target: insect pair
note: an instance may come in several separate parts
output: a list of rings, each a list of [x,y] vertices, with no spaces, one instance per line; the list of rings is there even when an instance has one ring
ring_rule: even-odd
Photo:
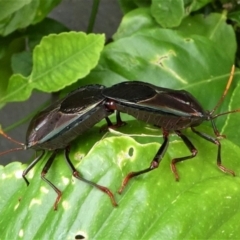
[[[131,81],[119,83],[108,88],[101,85],[89,85],[77,89],[39,113],[31,120],[26,136],[26,144],[21,143],[13,139],[0,129],[0,135],[22,146],[1,153],[1,155],[14,151],[26,149],[34,149],[40,153],[36,159],[24,170],[22,175],[28,186],[29,182],[26,177],[27,173],[41,160],[46,151],[52,151],[52,154],[45,164],[41,174],[42,179],[54,189],[57,194],[53,209],[57,209],[62,193],[56,186],[45,177],[53,162],[59,150],[64,149],[65,158],[67,163],[71,170],[74,177],[91,185],[97,188],[108,195],[113,205],[117,206],[113,193],[106,187],[97,184],[86,179],[76,170],[69,157],[70,148],[69,144],[77,137],[105,118],[107,122],[108,127],[118,127],[124,124],[120,117],[120,113],[126,113],[132,115],[137,119],[156,126],[162,129],[163,137],[163,143],[157,152],[149,167],[145,169],[135,172],[130,172],[125,178],[122,183],[119,193],[121,193],[131,178],[153,170],[158,167],[167,149],[169,142],[169,134],[173,132],[177,134],[183,141],[191,153],[189,156],[176,158],[171,161],[171,168],[177,181],[179,177],[176,167],[176,163],[193,158],[197,155],[197,150],[188,138],[182,133],[181,129],[191,128],[191,130],[199,136],[217,145],[217,165],[221,171],[236,175],[233,171],[223,166],[221,162],[221,145],[218,138],[223,137],[219,132],[213,120],[222,115],[236,112],[240,112],[240,109],[238,109],[214,115],[214,113],[223,101],[228,91],[232,81],[234,73],[234,65],[231,72],[225,91],[212,111],[206,111],[192,95],[186,91],[182,90],[174,90],[155,86],[151,84],[138,81]],[[210,121],[216,137],[215,138],[205,133],[198,131],[194,128],[204,121]],[[112,124],[108,116],[114,112],[116,110],[116,124]]]

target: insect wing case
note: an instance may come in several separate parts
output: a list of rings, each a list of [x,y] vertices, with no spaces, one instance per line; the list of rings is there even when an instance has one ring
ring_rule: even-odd
[[[32,120],[29,126],[26,137],[27,147],[37,149],[45,149],[52,150],[65,148],[73,140],[78,136],[93,126],[104,118],[111,114],[111,111],[107,111],[103,104],[104,98],[101,93],[104,86],[100,85],[87,85],[76,90],[67,95],[66,97],[58,101],[36,115]]]
[[[114,102],[115,109],[121,112],[124,112],[133,116],[138,119],[157,126],[163,127],[167,130],[176,130],[188,127],[189,126],[196,126],[206,119],[206,113],[196,99],[189,93],[183,90],[174,90],[155,86],[151,84],[138,81],[130,81],[128,82],[123,82],[112,86],[103,90],[103,95]]]

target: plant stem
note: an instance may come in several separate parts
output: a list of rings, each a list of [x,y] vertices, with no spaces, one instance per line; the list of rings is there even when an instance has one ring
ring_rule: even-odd
[[[93,4],[91,14],[89,19],[89,23],[87,29],[87,33],[91,33],[93,30],[97,14],[100,0],[93,0]]]

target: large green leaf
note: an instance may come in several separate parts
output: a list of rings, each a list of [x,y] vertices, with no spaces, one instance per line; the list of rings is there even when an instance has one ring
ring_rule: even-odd
[[[184,132],[200,152],[196,158],[177,165],[180,178],[180,182],[175,182],[174,177],[170,170],[169,166],[171,159],[180,156],[185,156],[190,154],[185,145],[175,136],[171,136],[171,142],[168,150],[158,169],[154,171],[131,180],[121,197],[116,194],[116,199],[119,204],[118,208],[113,208],[108,197],[103,193],[87,185],[76,180],[70,181],[70,172],[64,163],[64,158],[61,153],[57,158],[47,177],[59,187],[64,193],[57,212],[53,212],[53,204],[57,194],[40,180],[40,172],[49,154],[42,160],[42,164],[30,172],[29,177],[31,183],[28,189],[20,178],[24,166],[14,163],[2,168],[0,190],[3,195],[0,208],[3,215],[9,217],[1,219],[0,228],[3,238],[11,238],[18,236],[27,239],[73,239],[77,235],[82,235],[89,239],[136,239],[140,238],[147,239],[218,238],[240,238],[240,232],[234,224],[240,220],[240,212],[238,206],[240,191],[239,185],[240,181],[239,146],[232,142],[228,134],[236,132],[235,128],[223,132],[228,136],[228,140],[222,140],[222,154],[223,164],[236,172],[237,177],[233,177],[223,173],[216,166],[217,147],[194,134],[189,131]],[[95,128],[78,139],[72,146],[72,153],[71,158],[84,177],[100,184],[108,187],[115,193],[121,185],[121,181],[128,172],[148,167],[162,140],[159,129],[134,121],[117,130],[125,134],[133,133],[139,144],[129,136],[118,134],[107,134],[104,139],[98,142],[102,136],[98,133],[99,129]],[[228,116],[229,126],[238,124],[239,114]],[[208,79],[201,83],[201,88],[207,91],[210,82],[215,80]],[[200,127],[201,131],[211,134],[213,129],[207,127]],[[235,89],[231,101],[239,94],[240,89]],[[228,75],[218,76],[221,81],[226,82]],[[189,83],[189,87],[196,87],[199,92],[199,86],[194,83]],[[96,143],[86,157],[88,150]],[[239,73],[237,73],[235,80],[239,79]],[[21,221],[13,222],[16,219],[24,219]],[[141,134],[148,134],[152,137],[147,137]],[[11,223],[15,223],[13,228]]]
[[[22,101],[27,99],[30,95],[33,89],[35,88],[42,91],[48,92],[57,91],[87,75],[93,67],[95,67],[97,63],[104,45],[104,35],[96,34],[91,34],[87,35],[84,33],[68,32],[70,33],[52,34],[43,38],[40,44],[34,49],[33,56],[33,69],[29,77],[25,77],[19,74],[15,74],[10,78],[6,94],[5,96],[1,96],[0,103],[3,103],[13,101]]]
[[[212,41],[217,44],[219,48],[225,48],[229,50],[225,52],[232,58],[236,51],[236,45],[235,34],[232,26],[226,23],[227,18],[224,12],[221,14],[217,13],[213,13],[206,16],[202,14],[198,14],[191,16],[186,17],[176,29],[188,36],[196,35],[200,35]],[[134,10],[125,15],[117,31],[114,35],[114,41],[125,37],[129,37],[137,33],[138,34],[141,32],[150,30],[151,29],[155,29],[158,27],[156,22],[153,18],[150,13],[150,9],[146,8],[141,8]],[[229,46],[229,40],[232,43]]]
[[[31,171],[29,178],[31,183],[28,189],[20,178],[22,169],[26,167],[13,163],[2,169],[0,187],[2,195],[0,208],[2,215],[7,217],[0,219],[1,238],[6,239],[18,238],[31,239],[73,239],[77,235],[82,235],[89,239],[171,239],[194,238],[240,238],[240,230],[233,224],[240,220],[240,213],[238,205],[240,198],[240,178],[230,176],[221,172],[216,165],[216,146],[187,131],[187,135],[200,152],[196,158],[177,165],[180,176],[180,181],[176,182],[169,166],[171,159],[175,157],[189,155],[189,152],[184,144],[173,136],[168,150],[158,169],[150,173],[132,179],[121,196],[115,194],[119,206],[114,209],[107,195],[86,184],[74,179],[70,180],[70,173],[62,155],[58,156],[47,176],[53,182],[64,192],[58,211],[53,212],[53,205],[56,195],[52,189],[40,180],[40,172],[49,154],[43,159],[42,164]],[[143,138],[150,143],[141,145],[128,136],[121,136],[106,135],[104,139],[96,143],[89,153],[79,162],[86,152],[87,141],[94,138],[94,133],[99,139],[96,128],[75,142],[71,158],[75,159],[74,164],[80,170],[84,177],[100,184],[108,187],[115,193],[120,186],[123,178],[129,171],[147,168],[160,145],[161,137],[153,138],[139,135],[139,138]],[[239,156],[240,152],[239,148],[228,140],[223,140],[223,163],[228,167],[235,170],[236,174],[240,174]],[[118,131],[128,131],[138,123],[134,121]],[[151,129],[153,136],[159,133],[159,129]],[[207,132],[212,131],[208,126],[201,130]],[[146,126],[139,129],[143,134]]]
[[[205,100],[207,108],[211,109],[219,98],[223,90],[230,72],[234,57],[233,51],[230,59],[222,50],[218,48],[214,42],[209,39],[199,35],[195,35],[189,36],[184,33],[170,30],[160,29],[148,29],[139,32],[130,37],[122,38],[113,43],[108,45],[104,50],[98,66],[87,77],[83,83],[94,83],[95,79],[106,85],[110,85],[119,82],[129,80],[136,80],[147,81],[159,86],[176,89],[180,89],[184,88],[194,94],[198,99],[202,99],[203,103],[206,96],[211,96],[211,101],[208,99]],[[235,43],[234,34],[229,34],[230,42]],[[208,89],[203,88],[205,82],[208,82]],[[201,86],[205,91],[198,91]]]

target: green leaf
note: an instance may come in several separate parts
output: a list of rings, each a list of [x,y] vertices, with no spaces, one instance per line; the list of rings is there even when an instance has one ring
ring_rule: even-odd
[[[145,29],[149,29],[158,27],[158,25],[150,13],[150,9],[148,8],[138,8],[126,14],[123,18],[119,27],[117,31],[113,36],[113,38],[115,41],[119,39],[124,37],[128,37],[138,32],[138,31],[142,31]]]
[[[202,36],[196,35],[187,35],[180,32],[164,29],[151,29],[141,31],[130,37],[123,38],[107,46],[104,50],[98,66],[80,83],[83,84],[95,83],[97,78],[100,83],[108,86],[122,81],[135,80],[146,81],[154,84],[158,86],[176,89],[185,89],[194,95],[204,107],[204,109],[209,110],[213,109],[222,94],[227,82],[234,57],[234,52],[229,58],[221,48],[216,47],[216,43]],[[231,88],[225,101],[220,107],[219,111],[226,110],[228,102],[234,88]],[[233,34],[229,36],[229,44],[235,45],[235,39]],[[217,120],[220,127],[224,124],[224,117]],[[211,100],[208,99],[211,95]]]
[[[53,19],[47,18],[44,19],[44,20],[37,24],[29,26],[26,31],[25,33],[28,37],[29,42],[28,43],[30,50],[33,50],[35,46],[39,44],[43,37],[54,33],[58,34],[63,32],[67,32],[70,31],[69,29],[62,24],[58,22]]]
[[[38,0],[38,8],[36,12],[35,17],[33,20],[32,24],[35,24],[43,20],[48,14],[48,13],[52,12],[50,11],[62,1],[60,0],[47,0],[49,1],[42,0]]]
[[[167,28],[175,27],[179,25],[184,17],[185,13],[184,12],[184,4],[183,0],[173,0],[175,1],[169,0],[152,0],[151,11],[152,14],[155,19],[162,27]]]
[[[19,73],[24,76],[26,77],[31,73],[32,67],[32,54],[30,52],[24,51],[24,52],[13,54],[12,57],[11,61],[12,65],[12,69],[14,73]]]
[[[0,189],[4,196],[1,200],[1,213],[8,217],[0,219],[1,238],[6,239],[11,239],[16,236],[26,239],[74,239],[77,234],[82,235],[89,239],[115,239],[117,235],[119,239],[159,239],[208,238],[227,238],[233,236],[232,238],[239,238],[240,234],[234,223],[240,221],[240,212],[238,206],[240,198],[240,178],[230,176],[221,172],[216,165],[217,148],[212,144],[187,131],[186,134],[199,151],[198,157],[176,165],[181,178],[179,182],[175,181],[169,166],[171,159],[175,157],[189,155],[189,151],[184,144],[173,136],[168,150],[158,169],[146,174],[141,175],[131,180],[122,195],[116,195],[119,206],[114,209],[107,195],[92,187],[75,179],[70,180],[70,173],[61,152],[46,177],[64,192],[58,211],[54,212],[52,208],[56,195],[54,191],[40,179],[40,173],[49,155],[45,156],[41,163],[31,171],[28,177],[31,183],[28,189],[20,178],[22,169],[27,167],[14,163],[2,169]],[[153,138],[139,135],[139,137],[147,139],[148,144],[140,144],[128,136],[114,136],[110,134],[106,135],[104,139],[97,143],[85,157],[87,141],[98,136],[96,128],[74,143],[71,158],[77,168],[85,178],[108,187],[115,193],[120,186],[123,178],[129,172],[147,168],[160,145],[161,137]],[[226,166],[235,170],[238,176],[240,173],[240,167],[238,159],[240,152],[239,147],[226,140],[222,140],[223,162]],[[138,123],[133,121],[118,131],[128,131],[133,126]],[[200,128],[205,132],[211,131],[210,127]],[[14,221],[17,219],[25,219],[22,221]],[[143,134],[146,128],[141,128]],[[79,156],[82,160],[79,163]],[[131,224],[128,223],[131,217]]]
[[[230,140],[235,143],[238,147],[239,145],[239,137],[240,133],[239,124],[239,112],[234,113],[236,114],[230,114],[226,117],[225,118],[224,126],[223,127],[222,132],[226,133],[228,139],[232,139]],[[232,92],[230,101],[227,110],[229,111],[237,109],[239,109],[239,98],[240,90],[239,77],[240,73],[238,71],[236,74],[235,72],[234,78],[237,82],[237,87],[236,84],[233,92]]]
[[[33,0],[29,2],[30,3],[23,6],[23,7],[16,12],[1,21],[0,34],[4,36],[5,36],[11,33],[17,29],[19,29],[27,27],[29,25],[30,25],[34,18],[38,7],[38,2],[37,0]],[[9,1],[12,2],[14,1]]]
[[[1,0],[0,3],[0,20],[1,20],[9,16],[13,13],[20,9],[31,2],[31,0],[12,1],[5,0]]]
[[[87,78],[87,82],[93,82],[90,80],[96,79],[96,74],[99,75],[100,81],[106,84],[113,84],[120,81],[127,80],[135,80],[148,81],[156,85],[175,89],[186,88],[190,88],[189,82],[194,82],[198,85],[203,81],[207,79],[217,79],[223,75],[227,76],[229,74],[233,59],[232,55],[230,60],[221,49],[216,48],[214,43],[208,39],[198,35],[188,36],[180,32],[163,29],[151,29],[141,31],[130,37],[123,38],[105,47],[98,66]],[[232,37],[230,41],[236,41]],[[196,94],[201,94],[198,90]],[[218,65],[214,64],[218,61]]]
[[[7,37],[6,39],[2,38],[0,40],[0,48],[3,50],[3,54],[1,58],[0,59],[0,73],[1,77],[0,86],[0,96],[4,96],[5,93],[6,95],[6,91],[9,79],[12,74],[11,63],[11,59],[13,54],[18,53],[24,50],[25,44],[24,38],[22,37]]]
[[[3,0],[1,1],[0,2],[0,18],[1,22],[0,27],[0,35],[6,36],[7,35],[18,29],[21,29],[26,27],[30,25],[30,24],[34,24],[40,21],[62,0],[50,0],[46,2],[47,1],[41,0],[34,0],[28,1],[30,0],[13,1]]]
[[[53,91],[57,91],[66,86],[71,84],[79,78],[86,76],[97,63],[102,49],[104,45],[104,35],[100,34],[91,34],[87,35],[84,33],[69,32],[71,33],[64,33],[57,35],[51,35],[44,38],[39,45],[35,48],[33,56],[33,61],[37,63],[33,67],[33,71],[30,77],[30,80],[37,89],[48,92]],[[62,81],[66,84],[63,86]]]
[[[33,56],[33,69],[31,75],[26,78],[19,74],[12,75],[8,85],[7,94],[0,99],[0,103],[12,101],[21,101],[25,100],[30,96],[32,89],[36,88],[37,89],[46,92],[58,91],[66,86],[71,84],[87,75],[93,67],[95,67],[97,63],[104,45],[104,36],[99,34],[91,34],[87,35],[83,33],[70,32],[70,33],[53,34],[43,38],[40,44],[34,49]]]
[[[232,26],[226,23],[227,18],[225,13],[220,14],[216,13],[213,13],[206,16],[202,15],[203,14],[200,15],[190,16],[184,19],[181,24],[177,29],[187,34],[192,35],[201,35],[208,38],[214,42],[219,48],[223,49],[227,49],[226,54],[231,57],[235,54],[237,46],[236,45],[235,38],[235,34]],[[231,38],[232,45],[229,45],[229,38]]]

